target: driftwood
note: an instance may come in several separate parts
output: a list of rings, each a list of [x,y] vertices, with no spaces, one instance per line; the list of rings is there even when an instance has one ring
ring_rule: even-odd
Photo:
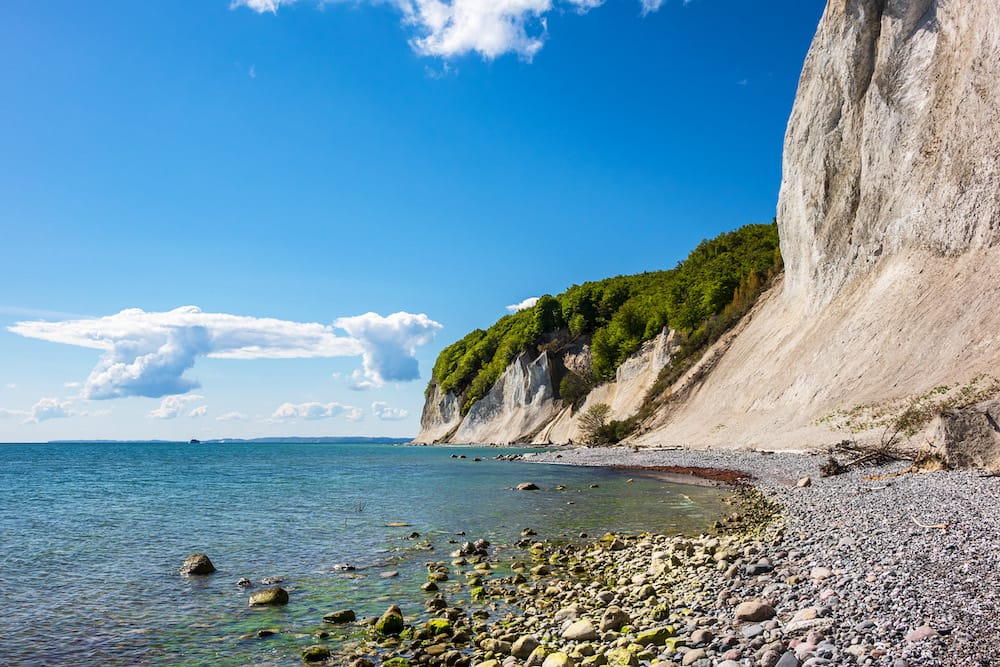
[[[943,532],[946,532],[949,526],[948,522],[937,524],[928,524],[926,525],[921,523],[915,518],[911,516],[911,519],[918,527],[926,529],[939,529]]]
[[[912,460],[911,456],[891,442],[884,442],[876,444],[861,444],[848,440],[844,440],[837,444],[833,451],[839,458],[830,457],[820,468],[821,476],[831,476],[840,474],[855,468],[866,466],[879,465],[902,460]]]

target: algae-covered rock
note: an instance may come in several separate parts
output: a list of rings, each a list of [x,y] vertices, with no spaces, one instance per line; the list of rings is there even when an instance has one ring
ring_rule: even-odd
[[[608,651],[605,655],[609,665],[616,667],[637,667],[639,664],[639,659],[633,651],[624,647],[619,647]]]
[[[321,662],[327,660],[331,657],[331,653],[328,647],[323,645],[311,645],[302,650],[302,660],[305,662]]]
[[[567,654],[560,652],[555,652],[547,656],[542,664],[542,667],[575,667],[575,663]]]
[[[205,575],[213,573],[216,569],[208,556],[202,553],[195,553],[186,558],[179,571],[181,574],[190,575]]]
[[[401,657],[394,657],[382,663],[382,667],[410,667],[410,661],[405,658]]]
[[[279,586],[274,586],[254,593],[249,597],[249,606],[273,606],[284,605],[289,602],[289,596],[287,591]]]
[[[635,637],[635,643],[644,647],[652,645],[657,646],[661,646],[665,645],[668,638],[672,636],[672,628],[664,627],[642,631]]]
[[[374,625],[374,631],[381,636],[397,636],[404,630],[404,622],[402,612],[398,606],[392,604]]]
[[[433,636],[444,634],[449,636],[453,634],[454,630],[452,624],[446,619],[440,619],[436,618],[428,620],[425,627],[430,631]]]

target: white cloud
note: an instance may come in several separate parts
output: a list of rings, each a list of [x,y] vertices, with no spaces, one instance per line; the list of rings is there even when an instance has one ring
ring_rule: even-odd
[[[533,307],[538,301],[539,297],[529,297],[516,304],[507,305],[506,309],[511,312],[516,312]]]
[[[267,12],[276,13],[279,7],[283,5],[292,5],[296,0],[232,0],[230,7],[245,6],[259,13],[263,13]]]
[[[6,389],[11,390],[12,390],[16,389],[17,385],[14,383],[9,383],[5,385]]]
[[[188,413],[188,417],[193,418],[201,417],[206,415],[208,410],[208,405],[201,405],[194,408]]]
[[[415,347],[429,343],[442,326],[422,314],[416,315],[399,311],[386,317],[370,312],[365,315],[336,319],[333,326],[345,331],[361,344],[365,381],[355,388],[369,388],[373,386],[380,386],[386,382],[411,381],[419,378],[419,371],[415,353]]]
[[[402,12],[404,24],[412,27],[416,34],[410,41],[412,47],[418,54],[447,58],[476,53],[488,60],[510,53],[528,61],[541,49],[547,36],[546,15],[553,11],[568,10],[584,13],[603,4],[604,0],[367,0],[371,4],[390,4]],[[294,4],[297,0],[232,0],[230,7],[247,7],[259,13],[276,13],[281,6]],[[644,14],[658,10],[666,0],[639,0]],[[317,5],[334,4],[348,0],[314,0]]]
[[[12,332],[30,338],[100,350],[104,353],[84,384],[80,397],[97,400],[130,396],[161,397],[189,392],[201,385],[184,375],[200,356],[227,359],[263,359],[324,358],[362,356],[371,381],[417,379],[415,346],[427,343],[442,326],[423,315],[399,313],[383,318],[373,313],[339,320],[347,325],[328,325],[204,312],[192,305],[164,312],[146,312],[140,309],[128,309],[110,316],[53,322],[41,321],[19,322],[7,329]],[[351,336],[334,334],[334,327],[346,329]]]
[[[217,417],[216,416],[216,420],[221,422],[242,421],[249,421],[249,416],[243,413],[235,411],[231,411],[223,414]]]
[[[150,418],[161,419],[172,419],[176,418],[187,409],[190,404],[203,400],[203,396],[195,394],[187,395],[173,395],[164,397],[161,402],[159,407],[151,411],[148,415]],[[193,416],[189,412],[189,416]]]
[[[363,411],[359,408],[334,402],[328,403],[308,402],[300,404],[284,403],[276,409],[271,418],[274,421],[284,422],[297,419],[312,420],[332,419],[342,415],[349,421],[358,421],[363,418]]]
[[[390,421],[401,420],[407,418],[409,414],[407,410],[403,409],[391,408],[387,402],[378,401],[371,404],[372,413],[379,419],[385,421]]]
[[[62,400],[52,397],[47,397],[41,399],[33,405],[31,409],[27,411],[10,411],[14,414],[26,417],[22,423],[39,423],[50,420],[55,419],[65,418],[79,414],[71,410],[73,401],[69,400]]]
[[[81,386],[79,382],[74,381],[64,382],[64,387],[72,389],[77,388]]]

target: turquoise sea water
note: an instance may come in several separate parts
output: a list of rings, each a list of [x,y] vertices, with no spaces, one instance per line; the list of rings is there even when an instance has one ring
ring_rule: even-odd
[[[0,590],[4,611],[0,616],[0,663],[18,665],[299,665],[301,648],[315,642],[325,613],[349,606],[361,616],[380,614],[389,604],[398,603],[407,615],[422,613],[427,560],[446,560],[462,540],[490,539],[498,556],[529,526],[542,538],[623,532],[698,532],[724,510],[723,493],[714,489],[674,485],[617,471],[496,461],[497,449],[416,447],[369,444],[0,444]],[[239,578],[282,577],[292,600],[286,608],[261,610],[248,608],[248,592],[234,585]],[[207,552],[219,571],[207,577],[182,577],[177,572],[186,555]],[[524,481],[536,482],[541,491],[519,493],[511,488]],[[280,631],[268,639],[240,639],[264,628]],[[351,573],[335,567],[345,562],[359,568]],[[382,578],[386,571],[399,571],[399,577]]]

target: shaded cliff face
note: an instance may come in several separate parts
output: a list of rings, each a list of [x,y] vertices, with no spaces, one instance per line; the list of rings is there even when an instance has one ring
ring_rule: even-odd
[[[824,306],[848,283],[869,273],[883,258],[915,248],[950,256],[1000,243],[1000,82],[1000,2],[980,0],[830,0],[804,66],[786,136],[778,218],[786,274],[785,297],[814,312]]]

